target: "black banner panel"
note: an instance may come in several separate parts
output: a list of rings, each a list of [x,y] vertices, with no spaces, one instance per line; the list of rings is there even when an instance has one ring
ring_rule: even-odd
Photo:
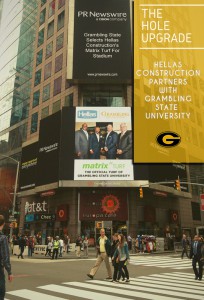
[[[22,156],[20,170],[19,186],[19,190],[22,191],[28,190],[34,188],[35,188],[36,182],[36,176],[37,160],[38,146],[38,142],[36,142],[34,143],[29,145],[23,148],[22,149]]]
[[[74,26],[73,57],[73,79],[82,82],[92,81],[105,82],[131,82],[131,44],[130,21],[130,0],[77,0],[73,1],[70,1],[70,6],[74,7]]]
[[[75,108],[73,107],[63,107],[62,112],[62,116],[61,137],[60,152],[59,173],[59,179],[68,180],[74,180],[74,169],[75,147]]]
[[[56,182],[58,182],[59,172],[59,151],[60,141],[61,119],[61,111],[60,111],[46,118],[41,120],[40,124],[39,143],[38,161],[37,166],[37,172],[36,185],[39,186]]]

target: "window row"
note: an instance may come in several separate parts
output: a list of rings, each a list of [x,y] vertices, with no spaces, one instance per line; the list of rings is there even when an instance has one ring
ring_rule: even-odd
[[[55,1],[53,1],[49,4],[48,13],[48,18],[49,18],[55,14],[55,10],[56,6]],[[46,15],[46,8],[45,8],[41,11],[40,16],[40,22],[39,22],[41,26],[45,21]],[[63,5],[64,7],[65,1],[66,0],[59,0],[58,5],[58,9],[60,9]],[[41,2],[41,6],[43,6],[46,2],[47,1],[43,1],[44,3]]]
[[[64,11],[58,15],[57,27],[57,31],[59,31],[64,25],[64,21],[65,13]],[[38,47],[42,45],[44,43],[45,37],[45,28],[43,28],[39,31],[38,36]],[[47,33],[47,39],[49,39],[54,33],[54,20],[49,23],[48,22]]]
[[[54,80],[54,85],[53,96],[54,96],[60,93],[61,92],[62,76],[58,77],[58,78]],[[35,75],[35,86],[36,86],[40,83],[41,75],[41,70],[40,70],[36,72]],[[49,84],[45,86],[50,86],[50,84]],[[48,96],[48,98],[46,97],[47,98],[46,100],[50,98]],[[50,88],[49,89],[50,91]]]
[[[57,51],[63,47],[64,34],[63,33],[59,35],[56,40],[56,51]],[[52,55],[53,49],[53,41],[48,44],[47,43],[45,57],[46,59],[50,57]],[[42,63],[43,59],[43,49],[42,49],[37,53],[36,58],[36,66],[37,66]]]

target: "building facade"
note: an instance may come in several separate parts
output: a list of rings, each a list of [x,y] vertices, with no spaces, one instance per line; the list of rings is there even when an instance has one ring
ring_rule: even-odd
[[[131,72],[128,73],[127,63],[131,56],[131,44],[122,39],[131,34],[131,1],[119,1],[116,13],[123,13],[117,16],[121,23],[112,23],[118,36],[111,35],[110,29],[95,28],[86,22],[86,14],[79,16],[79,11],[85,11],[82,1],[49,0],[23,1],[17,5],[15,0],[10,2],[13,7],[7,7],[5,0],[2,12],[1,31],[10,30],[2,40],[3,47],[0,54],[1,97],[0,104],[1,109],[0,124],[0,153],[21,161],[20,178],[18,198],[20,213],[18,232],[41,236],[43,244],[48,235],[62,235],[69,234],[73,242],[78,234],[86,235],[95,240],[101,227],[105,227],[108,236],[118,230],[132,235],[143,234],[180,238],[183,231],[191,235],[196,227],[203,224],[203,217],[198,208],[199,198],[192,198],[190,186],[183,185],[181,191],[174,190],[174,181],[179,177],[181,181],[190,181],[190,173],[187,165],[131,165],[132,175],[131,180],[99,180],[93,176],[87,180],[78,180],[72,176],[76,170],[77,159],[73,155],[74,131],[79,130],[84,121],[78,122],[76,116],[77,107],[96,110],[102,107],[107,114],[113,108],[116,112],[132,106],[132,91]],[[87,78],[87,71],[94,63],[99,67],[111,70],[112,66],[118,70],[118,79],[104,77]],[[93,56],[93,43],[112,46],[113,54],[104,52],[97,55],[113,55],[107,58],[103,57],[97,58]],[[110,119],[92,122],[88,120],[89,132],[93,132],[95,126],[100,126],[104,140],[106,136],[106,128]],[[55,156],[43,156],[42,148],[57,144]],[[150,92],[145,83],[139,82],[136,98]],[[2,157],[0,164],[8,170],[11,163],[9,158]],[[119,48],[122,53],[129,53],[125,60],[115,54]],[[119,125],[123,122],[119,120],[112,123],[119,136]],[[116,2],[110,0],[109,9],[114,11]],[[90,0],[90,23],[95,16],[91,9],[92,1]],[[199,216],[194,216],[192,202],[197,204],[196,212]],[[143,199],[139,195],[139,186],[143,186]],[[8,11],[13,12],[15,18],[8,19]],[[105,156],[101,153],[100,162],[106,162]],[[97,3],[98,13],[105,10]],[[90,44],[85,48],[80,39]],[[68,126],[72,126],[72,132],[67,131]],[[11,165],[15,175],[16,165]],[[149,58],[141,58],[144,64]],[[30,169],[29,176],[23,171]],[[69,162],[64,155],[67,150]],[[84,60],[79,60],[80,51]],[[119,166],[119,159],[115,159],[117,166]],[[129,130],[133,126],[130,121]],[[81,35],[81,28],[85,28]],[[106,63],[109,58],[111,64]]]

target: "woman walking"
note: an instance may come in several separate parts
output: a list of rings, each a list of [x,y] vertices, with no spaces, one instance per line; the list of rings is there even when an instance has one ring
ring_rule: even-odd
[[[128,246],[127,242],[125,241],[125,237],[123,234],[119,234],[118,237],[119,242],[114,254],[114,258],[118,264],[118,275],[117,281],[120,281],[123,271],[124,271],[126,279],[126,282],[129,282],[129,273],[127,268],[127,264],[129,259],[129,255]]]

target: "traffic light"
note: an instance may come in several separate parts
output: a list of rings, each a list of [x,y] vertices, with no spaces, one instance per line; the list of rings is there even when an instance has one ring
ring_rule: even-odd
[[[142,198],[143,198],[143,188],[141,186],[139,189],[139,197]]]
[[[175,181],[175,189],[179,191],[181,190],[180,184],[180,180],[178,179],[176,180]]]

